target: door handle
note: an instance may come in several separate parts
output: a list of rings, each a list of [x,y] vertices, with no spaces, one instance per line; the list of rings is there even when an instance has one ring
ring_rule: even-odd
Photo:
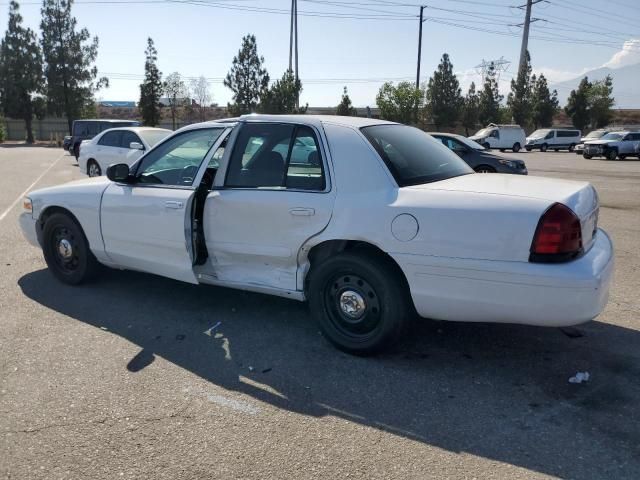
[[[165,202],[165,206],[166,208],[177,209],[182,209],[183,207],[183,202],[177,201],[167,201]]]
[[[311,216],[315,214],[315,209],[311,208],[293,208],[289,210],[289,214],[296,216]]]

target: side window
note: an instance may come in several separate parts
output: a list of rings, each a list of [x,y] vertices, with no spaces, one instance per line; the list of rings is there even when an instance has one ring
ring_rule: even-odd
[[[122,132],[120,131],[111,131],[106,133],[102,136],[98,142],[98,145],[110,147],[120,147],[121,142]]]
[[[82,136],[86,135],[86,122],[82,122],[76,121],[73,126],[73,135],[76,136]]]
[[[243,126],[236,140],[230,160],[225,186],[244,188],[277,187],[284,188],[285,170],[285,162],[289,151],[294,129],[294,125],[280,124],[266,124],[248,123]]]
[[[491,134],[491,137],[498,139],[500,138],[499,130],[495,129],[497,130],[493,130]]]
[[[120,146],[123,148],[130,149],[130,144],[133,142],[137,142],[142,144],[142,142],[140,138],[134,132],[128,131],[122,131],[121,142]]]
[[[87,122],[86,125],[86,135],[94,136],[104,130],[100,128],[100,126],[98,122]]]
[[[320,151],[316,137],[312,129],[306,126],[299,126],[296,130],[294,141],[290,153],[286,177],[286,187],[292,189],[296,189],[320,191],[325,189],[325,181],[323,173],[323,166],[320,154]]]
[[[225,129],[221,128],[213,128],[190,130],[178,135],[163,143],[144,157],[137,170],[136,175],[138,183],[179,186],[191,186],[200,165],[212,146]]]
[[[545,139],[550,139],[554,138],[554,132],[553,130],[549,132],[545,137]]]

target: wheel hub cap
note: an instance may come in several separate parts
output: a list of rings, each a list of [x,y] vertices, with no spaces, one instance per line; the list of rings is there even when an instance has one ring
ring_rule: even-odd
[[[58,246],[58,252],[61,258],[66,259],[70,259],[73,255],[73,249],[71,244],[68,240],[63,238],[59,241]]]
[[[366,303],[363,297],[359,293],[352,290],[346,290],[340,295],[339,302],[341,310],[347,317],[354,319],[358,319],[365,313],[366,307]]]

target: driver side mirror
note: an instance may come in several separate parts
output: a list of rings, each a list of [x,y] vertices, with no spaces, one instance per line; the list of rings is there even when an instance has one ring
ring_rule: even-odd
[[[110,165],[107,169],[106,174],[108,179],[114,182],[125,183],[129,181],[130,170],[128,165],[124,163]]]
[[[129,146],[130,149],[139,150],[144,150],[144,145],[139,142],[131,142]]]

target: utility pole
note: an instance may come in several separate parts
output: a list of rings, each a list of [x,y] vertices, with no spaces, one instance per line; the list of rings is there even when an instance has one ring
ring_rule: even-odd
[[[295,10],[294,8],[295,0],[291,0],[291,7],[290,30],[290,34],[289,57],[289,71],[293,72],[293,65],[292,61],[293,55],[293,42],[294,20],[294,14]]]
[[[540,19],[531,19],[531,13],[533,5],[546,0],[527,0],[526,5],[522,5],[517,8],[525,8],[525,20],[523,25],[523,33],[520,56],[519,64],[518,75],[522,72],[526,65],[526,55],[528,48],[528,43],[530,24]]]
[[[299,78],[298,63],[298,36],[297,13],[297,0],[292,0],[291,3],[290,37],[289,54],[289,71],[294,73],[296,84]],[[296,99],[296,108],[299,108],[299,94]]]
[[[419,30],[418,49],[417,66],[416,85],[416,89],[420,89],[420,77],[421,59],[422,37],[423,21],[424,23],[423,16],[424,6],[420,6]]]

